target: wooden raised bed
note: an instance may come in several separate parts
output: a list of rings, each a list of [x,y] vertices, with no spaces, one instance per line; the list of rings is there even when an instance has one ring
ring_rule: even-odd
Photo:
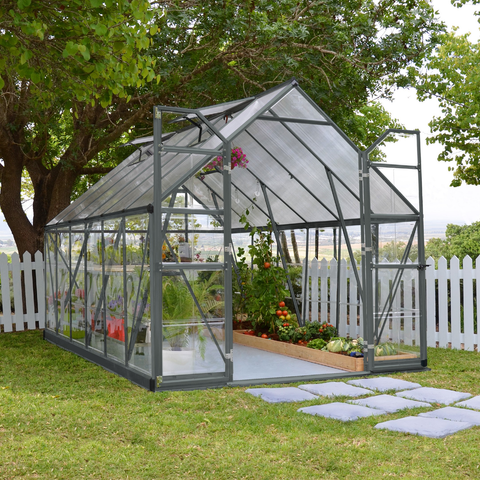
[[[335,353],[327,352],[285,342],[277,341],[244,334],[244,330],[233,330],[233,339],[234,343],[259,349],[308,361],[314,363],[320,364],[348,371],[360,372],[364,370],[364,357],[357,358]],[[375,357],[375,361],[416,358],[415,354],[403,353],[398,355]]]

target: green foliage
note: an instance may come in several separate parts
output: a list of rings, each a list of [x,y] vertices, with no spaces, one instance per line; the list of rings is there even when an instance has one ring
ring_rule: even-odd
[[[390,262],[397,260],[401,260],[404,256],[407,243],[403,241],[396,241],[392,240],[392,241],[385,244],[379,249],[379,262],[386,260]],[[413,261],[416,261],[418,257],[418,245],[412,245],[409,252],[408,258]]]
[[[260,230],[255,227],[251,228],[250,235],[254,243],[248,247],[249,255],[254,268],[250,267],[244,248],[238,248],[238,266],[242,283],[242,299],[244,310],[255,329],[268,329],[275,331],[276,312],[278,308],[278,303],[284,300],[287,294],[286,286],[286,273],[283,268],[278,266],[279,256],[274,256],[272,250],[273,242],[271,225],[267,231]],[[250,229],[247,217],[249,213],[247,209],[246,214],[242,215],[241,220],[246,230]]]
[[[395,124],[378,105],[369,99],[389,95],[392,88],[408,85],[414,73],[437,42],[437,33],[443,29],[435,19],[433,7],[425,0],[377,1],[352,2],[348,0],[319,2],[311,0],[299,3],[293,0],[245,2],[240,1],[194,0],[183,2],[168,0],[159,4],[141,0],[128,0],[52,2],[48,0],[20,0],[0,3],[0,87],[6,113],[0,119],[0,157],[12,180],[2,183],[0,203],[20,249],[33,252],[42,246],[43,226],[97,179],[132,150],[114,148],[134,137],[151,134],[151,110],[155,103],[197,107],[259,93],[294,76],[306,91],[351,137],[360,147],[368,146],[379,131]],[[27,182],[23,195],[35,195],[34,226],[25,215],[17,185],[23,176]]]
[[[470,225],[462,225],[448,224],[445,233],[445,240],[437,238],[430,239],[426,244],[425,251],[426,258],[431,256],[437,261],[441,256],[445,257],[449,262],[454,255],[462,262],[465,256],[470,256],[474,263],[480,254],[480,222],[475,222]]]
[[[478,94],[480,90],[480,43],[469,42],[468,35],[457,36],[454,32],[441,36],[441,43],[429,60],[427,73],[419,76],[417,88],[419,100],[434,98],[439,102],[442,111],[441,116],[434,117],[430,123],[431,131],[433,135],[427,139],[427,143],[440,143],[444,149],[438,157],[438,161],[451,162],[449,169],[453,174],[452,186],[459,186],[463,183],[474,185],[480,185],[480,146],[478,142],[480,127],[480,106]]]

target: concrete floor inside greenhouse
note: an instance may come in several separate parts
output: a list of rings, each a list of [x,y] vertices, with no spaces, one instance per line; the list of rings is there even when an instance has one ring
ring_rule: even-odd
[[[246,346],[234,343],[233,350],[233,362],[234,366],[233,377],[234,381],[274,378],[287,377],[297,377],[309,375],[334,374],[345,374],[344,370],[334,368],[278,354],[269,352]]]

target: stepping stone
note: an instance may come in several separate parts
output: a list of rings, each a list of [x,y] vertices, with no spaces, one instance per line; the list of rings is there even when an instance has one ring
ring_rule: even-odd
[[[457,421],[471,423],[474,425],[480,425],[480,412],[473,411],[466,409],[462,408],[450,407],[447,407],[439,409],[433,411],[424,413],[420,413],[419,416],[431,418],[439,418],[453,421]]]
[[[362,406],[348,404],[346,403],[335,402],[333,403],[300,408],[298,412],[325,417],[326,418],[331,418],[345,422],[354,420],[365,417],[385,414],[386,412],[378,409],[374,409]]]
[[[318,397],[312,394],[294,387],[282,387],[280,388],[257,388],[244,390],[245,392],[257,397],[259,397],[270,403],[279,403],[294,402],[319,399]]]
[[[424,407],[431,407],[431,404],[428,403],[410,400],[390,395],[380,395],[358,400],[349,400],[348,403],[365,406],[382,410],[388,413],[393,413],[405,409]]]
[[[345,396],[352,397],[356,397],[364,395],[370,395],[374,393],[370,390],[366,389],[349,385],[342,382],[329,382],[331,383],[309,384],[303,385],[299,385],[298,388],[305,390],[313,394],[326,397]]]
[[[375,426],[376,429],[383,429],[400,432],[407,433],[433,438],[443,438],[456,432],[470,428],[474,426],[472,423],[453,421],[436,418],[428,418],[417,416],[410,416],[394,420],[386,421]]]
[[[476,410],[480,410],[480,396],[477,396],[456,404],[456,406],[464,407]]]
[[[471,394],[463,392],[457,392],[452,390],[427,387],[422,387],[414,390],[399,392],[395,395],[414,400],[423,401],[431,403],[435,403],[448,405],[471,397]]]
[[[372,378],[355,380],[351,380],[347,382],[349,384],[362,387],[367,388],[381,392],[392,390],[398,391],[415,389],[421,387],[421,385],[417,383],[409,382],[404,380],[387,377],[381,377],[377,378]]]

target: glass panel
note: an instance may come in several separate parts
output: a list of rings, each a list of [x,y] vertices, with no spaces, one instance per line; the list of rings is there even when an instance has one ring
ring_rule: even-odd
[[[80,229],[76,230],[72,230],[72,258],[71,262],[72,276],[71,301],[71,328],[72,340],[85,344],[85,323],[86,319],[85,300],[85,256],[82,252],[85,236],[85,231]],[[75,276],[75,270],[77,273]]]
[[[127,297],[127,318],[128,328],[126,332],[130,353],[129,364],[149,373],[151,372],[151,332],[149,252],[148,215],[127,218],[126,249],[126,257],[127,263],[126,267],[127,279],[126,287]],[[134,338],[131,332],[136,332]],[[133,346],[129,344],[133,341]]]
[[[101,223],[96,223],[92,225],[86,248],[87,262],[87,271],[85,292],[87,311],[87,320],[89,323],[87,330],[91,334],[89,347],[93,348],[103,353],[104,349],[104,310],[101,302],[102,296],[103,274],[102,275],[103,253],[102,241],[103,243],[102,227]]]
[[[390,133],[369,155],[371,160],[385,162],[388,164],[404,165],[409,166],[418,166],[417,134],[394,133]]]
[[[400,270],[392,267],[392,269],[377,269],[375,280],[376,287],[375,291],[376,297],[375,301],[374,326],[374,334],[376,349],[375,361],[390,360],[394,354],[399,358],[406,359],[419,357],[420,349],[420,317],[419,310],[418,273],[417,269]]]
[[[224,244],[223,231],[223,227],[220,222],[223,221],[223,216],[214,216],[197,214],[191,215],[174,213],[169,216],[167,239],[173,249],[171,250],[166,243],[162,246],[163,252],[162,257],[164,262],[175,262],[176,257],[181,262],[224,262],[223,248]],[[162,214],[162,222],[165,223],[168,214]]]
[[[46,328],[50,330],[54,330],[56,325],[55,315],[56,305],[56,296],[57,292],[56,287],[56,243],[55,245],[56,237],[56,232],[50,232],[46,234],[45,241],[45,261],[46,295],[47,300],[46,303]]]
[[[124,264],[123,247],[124,243],[123,226],[122,222],[118,219],[104,222],[105,246],[104,245],[105,273],[104,282],[106,282],[105,291],[105,311],[107,351],[108,355],[122,362],[125,360],[125,334],[127,326],[125,311],[124,270]]]
[[[393,263],[397,263],[401,261],[416,223],[415,222],[407,223],[402,223],[382,224],[378,225],[378,256],[376,263],[383,263],[388,262]],[[418,233],[416,232],[413,238],[412,245],[408,254],[408,258],[410,262],[417,262],[418,252]],[[376,244],[375,239],[376,235],[374,226],[372,233],[372,240],[374,260],[375,261]]]
[[[69,309],[68,294],[70,286],[70,235],[69,231],[63,231],[59,230],[58,236],[57,277],[58,286],[57,299],[59,330],[59,334],[69,336]]]
[[[224,372],[225,364],[219,349],[225,353],[225,323],[224,284],[223,271],[185,271],[183,275],[168,275],[164,273],[162,290],[163,306],[163,376],[202,373]],[[186,284],[187,281],[195,295],[196,303]],[[206,321],[202,321],[202,315],[198,309],[197,304],[201,309]]]

